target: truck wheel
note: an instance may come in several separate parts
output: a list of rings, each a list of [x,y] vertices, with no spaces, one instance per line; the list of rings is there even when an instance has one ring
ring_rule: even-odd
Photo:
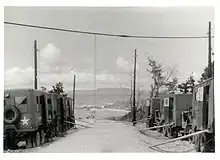
[[[41,142],[39,143],[44,144],[45,140],[45,134],[43,130],[41,130],[40,134],[40,138]]]
[[[28,135],[26,139],[26,148],[31,148],[32,146],[32,139],[31,135]]]
[[[213,133],[211,137],[208,137],[213,139],[211,141],[209,140],[211,139],[207,140],[211,142],[209,142],[209,152],[214,152],[215,154],[215,138]]]
[[[36,138],[36,146],[39,147],[40,145],[40,133],[38,131],[36,134],[35,140]]]
[[[195,136],[193,136],[189,138],[189,142],[193,144],[195,144]],[[189,131],[189,135],[190,134],[194,133],[193,129],[190,129]]]
[[[167,132],[166,127],[163,127],[163,136],[167,136]]]
[[[163,131],[162,130],[161,126],[160,128],[155,129],[159,132]]]
[[[17,143],[16,138],[16,137],[15,133],[13,133],[11,139],[11,143],[13,151],[14,149],[15,151],[18,147],[16,141]]]
[[[205,135],[203,134],[199,135],[197,135],[196,138],[195,142],[196,146],[196,151],[199,152],[204,152],[205,144]]]
[[[204,147],[202,151],[203,152],[215,152],[214,149],[215,151],[214,140],[213,138],[214,138],[212,134],[205,133],[204,136]]]
[[[172,138],[172,129],[169,125],[167,128],[166,126],[167,132],[167,136],[168,138]]]
[[[146,128],[149,128],[150,126],[150,120],[148,118],[146,121]]]
[[[4,122],[7,124],[11,124],[17,121],[19,117],[19,112],[17,108],[13,106],[8,106],[8,107],[4,109]]]
[[[178,132],[179,134],[178,130],[177,130],[173,132],[172,136],[173,138],[177,138],[178,136]]]
[[[8,138],[7,135],[4,139],[4,150],[8,150]]]
[[[32,147],[35,148],[36,146],[36,134],[34,134],[31,136],[32,142]]]
[[[163,130],[163,128],[161,127],[159,128],[156,129],[156,130],[161,133]],[[157,123],[157,126],[163,125],[164,124]]]
[[[52,131],[53,130],[49,129],[48,134],[48,141],[51,142],[52,142]]]
[[[162,132],[162,128],[160,127],[161,128],[157,128],[157,131],[161,133]]]
[[[53,140],[53,136],[52,133],[54,132],[51,132],[50,136],[49,139],[50,137],[50,142],[54,141]]]

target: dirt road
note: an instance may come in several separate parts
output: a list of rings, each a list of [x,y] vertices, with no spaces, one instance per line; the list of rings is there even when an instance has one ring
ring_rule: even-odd
[[[45,147],[40,148],[36,148],[33,152],[48,153],[54,153],[58,152],[67,153],[77,153],[82,152],[86,153],[97,152],[148,152],[153,152],[153,150],[149,149],[146,143],[142,141],[145,136],[138,132],[134,127],[126,125],[122,123],[114,122],[107,120],[100,120],[95,122],[91,127],[68,135],[64,138],[58,140]]]
[[[139,132],[140,127],[144,127],[139,125],[135,127],[130,124],[131,123],[116,122],[108,120],[98,120],[92,124],[89,124],[90,128],[82,129],[75,132],[69,134],[65,137],[59,139],[48,145],[43,146],[29,150],[28,152],[43,153],[92,153],[96,152],[97,153],[104,152],[108,153],[115,152],[159,152],[161,151],[151,149],[148,147],[152,144],[156,144],[167,139],[159,136],[157,132],[150,131],[149,136],[147,136]],[[178,151],[178,145],[175,143],[171,144],[166,145],[168,146],[162,146],[171,151]],[[181,144],[181,148],[189,149],[190,145],[186,144],[185,146]]]

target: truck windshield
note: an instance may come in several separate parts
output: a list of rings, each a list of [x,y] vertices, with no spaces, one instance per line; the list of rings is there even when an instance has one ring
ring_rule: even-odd
[[[15,97],[15,104],[18,105],[23,104],[27,104],[27,97],[25,96],[21,97]]]

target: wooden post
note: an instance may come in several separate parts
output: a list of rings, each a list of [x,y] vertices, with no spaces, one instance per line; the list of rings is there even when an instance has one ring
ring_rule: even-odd
[[[37,89],[37,40],[35,40],[34,43],[34,89]]]
[[[76,81],[75,83],[76,79],[76,75],[74,73],[73,84],[73,105],[72,103],[73,107],[72,105],[74,119],[73,121],[75,124],[75,85]],[[76,127],[74,124],[73,127]]]
[[[94,108],[96,107],[96,35],[94,35]],[[93,115],[95,118],[95,110],[94,110]]]
[[[208,39],[208,78],[211,78],[213,76],[212,73],[212,66],[211,57],[212,53],[211,52],[212,48],[211,47],[211,22],[209,22],[209,26]]]
[[[134,126],[136,123],[136,108],[135,104],[136,104],[135,100],[135,96],[136,82],[136,48],[135,50],[134,65],[134,74],[133,89],[133,118],[132,121]]]

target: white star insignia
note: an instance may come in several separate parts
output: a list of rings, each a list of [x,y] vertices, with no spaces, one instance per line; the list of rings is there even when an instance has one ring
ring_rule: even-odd
[[[26,119],[25,115],[24,118],[20,121],[22,121],[22,125],[26,125],[24,124],[28,125],[28,121],[31,119]]]

